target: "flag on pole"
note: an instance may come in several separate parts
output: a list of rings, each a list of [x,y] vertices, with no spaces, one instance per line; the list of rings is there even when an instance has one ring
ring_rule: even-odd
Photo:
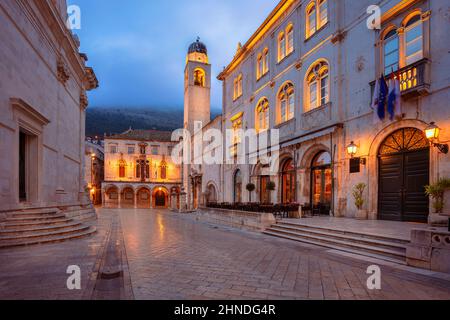
[[[395,117],[402,117],[401,100],[400,82],[397,76],[393,73],[393,77],[390,80],[389,84],[388,105],[387,110],[388,108],[388,112],[390,115],[390,121],[394,120]]]
[[[386,101],[388,94],[388,87],[384,77],[384,75],[382,75],[379,81],[379,87],[378,104],[378,108],[377,110],[378,116],[380,120],[384,120],[385,119],[386,109]]]
[[[378,106],[379,88],[379,79],[377,79],[375,85],[372,100],[371,108],[373,111],[373,122],[375,125],[378,121],[379,120],[378,115]]]

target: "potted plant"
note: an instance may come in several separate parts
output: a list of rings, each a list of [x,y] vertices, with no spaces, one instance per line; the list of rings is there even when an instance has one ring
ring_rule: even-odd
[[[367,220],[368,216],[367,210],[363,209],[364,207],[365,202],[364,197],[364,192],[366,188],[366,184],[362,183],[358,183],[353,189],[353,196],[355,201],[355,205],[358,210],[356,216],[357,219],[363,220]]]
[[[441,178],[438,182],[425,186],[425,192],[427,196],[434,200],[432,205],[433,209],[433,213],[429,217],[429,224],[437,226],[447,225],[448,221],[448,216],[442,215],[445,205],[445,200],[444,196],[446,191],[450,189],[450,178]]]
[[[253,190],[254,192],[256,188],[255,184],[251,183],[249,183],[246,185],[246,189],[249,193],[249,200],[250,204],[252,202],[251,197]]]
[[[270,192],[269,193],[270,199],[272,199],[271,194],[271,192],[275,190],[276,186],[274,182],[273,181],[269,181],[266,186],[266,190]]]

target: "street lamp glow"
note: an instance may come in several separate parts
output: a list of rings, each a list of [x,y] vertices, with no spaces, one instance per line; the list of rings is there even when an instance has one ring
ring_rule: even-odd
[[[431,141],[438,140],[440,132],[440,128],[434,123],[436,122],[431,122],[429,126],[425,129],[425,132],[427,139]]]
[[[350,145],[347,146],[347,151],[349,155],[353,158],[353,156],[357,154],[358,149],[357,145],[352,141]]]

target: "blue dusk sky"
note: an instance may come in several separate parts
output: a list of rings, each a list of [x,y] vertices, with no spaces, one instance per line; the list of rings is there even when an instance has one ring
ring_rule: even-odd
[[[199,36],[207,46],[212,70],[212,87],[211,104],[214,111],[221,110],[222,90],[221,82],[216,79],[221,70],[233,59],[239,41],[244,44],[277,4],[277,0],[134,0],[127,1],[110,0],[68,0],[68,4],[78,5],[81,9],[81,30],[75,30],[81,41],[81,52],[86,52],[89,58],[88,65],[93,67],[100,82],[100,88],[88,94],[91,107],[113,106],[118,107],[136,107],[183,108],[183,88],[185,60],[188,47]]]

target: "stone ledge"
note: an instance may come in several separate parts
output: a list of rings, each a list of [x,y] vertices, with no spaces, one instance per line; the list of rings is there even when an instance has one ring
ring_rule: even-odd
[[[198,220],[201,220],[228,226],[236,228],[243,229],[262,231],[274,224],[276,220],[273,214],[269,213],[246,212],[244,211],[230,210],[218,209],[200,208],[195,214]]]
[[[411,242],[407,247],[406,259],[408,265],[439,272],[450,273],[450,232],[432,229],[424,230],[415,230],[417,229],[411,231]]]

